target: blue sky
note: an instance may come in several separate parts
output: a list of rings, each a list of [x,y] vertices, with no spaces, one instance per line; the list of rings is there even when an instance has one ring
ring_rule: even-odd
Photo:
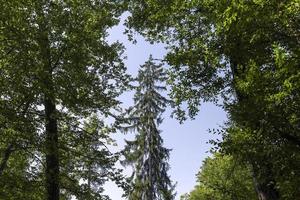
[[[206,143],[211,139],[218,137],[208,133],[208,129],[217,128],[226,120],[226,114],[222,109],[210,103],[202,104],[199,114],[195,120],[187,120],[184,124],[180,124],[177,120],[170,118],[171,109],[167,109],[164,115],[164,122],[160,127],[164,141],[164,146],[168,148],[172,149],[169,162],[171,168],[169,172],[172,180],[177,183],[176,190],[178,194],[176,200],[179,200],[179,196],[192,190],[196,183],[195,174],[198,172],[203,160],[208,156],[211,145]],[[144,40],[141,36],[137,35],[136,34],[137,44],[133,44],[127,40],[127,36],[123,35],[124,27],[120,25],[110,30],[110,35],[108,39],[110,42],[119,41],[123,43],[126,48],[125,55],[127,56],[127,60],[125,60],[129,73],[134,76],[136,75],[139,67],[141,65],[148,59],[150,54],[152,54],[154,58],[163,58],[166,51],[162,44],[156,44],[152,45]],[[114,200],[121,200],[122,191],[116,187],[113,183],[108,183],[105,187],[105,193],[109,195]],[[119,145],[119,148],[122,148],[125,138],[132,138],[135,134],[129,134],[125,135],[121,134],[116,134],[114,137]],[[132,104],[132,93],[127,93],[121,97],[121,101],[123,101],[125,106]]]

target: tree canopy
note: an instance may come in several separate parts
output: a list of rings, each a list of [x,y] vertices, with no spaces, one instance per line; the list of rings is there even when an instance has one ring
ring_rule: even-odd
[[[91,184],[101,186],[108,176],[105,172],[98,173],[98,177],[90,181],[87,176],[77,174],[86,168],[98,168],[92,173],[97,173],[100,169],[112,168],[113,159],[109,153],[98,148],[103,136],[101,129],[105,127],[96,128],[91,134],[89,130],[81,131],[86,120],[96,114],[107,117],[117,108],[120,102],[116,99],[126,87],[129,77],[126,73],[126,68],[122,61],[123,46],[119,43],[109,44],[106,39],[108,29],[118,24],[119,17],[123,11],[119,1],[55,1],[44,0],[40,1],[17,1],[1,2],[0,26],[1,56],[0,78],[1,86],[1,136],[1,148],[5,149],[3,160],[4,166],[9,166],[14,161],[9,159],[10,154],[14,160],[22,156],[21,163],[13,167],[2,168],[9,176],[16,174],[20,181],[16,180],[23,187],[31,186],[37,195],[24,193],[19,194],[30,197],[17,196],[6,198],[28,199],[41,199],[58,200],[60,196],[67,199],[68,194],[77,196],[76,184],[80,184],[81,190],[84,186],[80,182],[87,180]],[[94,155],[92,162],[83,159],[65,160],[65,158],[72,158],[88,157],[87,153]],[[97,196],[92,199],[101,199],[101,190],[97,190]],[[1,184],[8,186],[5,179],[1,178]],[[82,145],[90,151],[80,149]],[[8,190],[9,195],[15,193]],[[89,136],[95,141],[89,141]],[[104,173],[106,178],[100,178]],[[22,153],[14,154],[17,150]],[[93,190],[90,185],[88,190]],[[40,191],[45,191],[45,196]],[[26,181],[21,182],[24,177]]]
[[[175,112],[180,120],[186,120],[186,110],[188,115],[192,117],[196,115],[202,102],[211,101],[221,104],[228,113],[229,119],[227,126],[223,131],[224,142],[219,143],[221,150],[228,154],[239,158],[243,162],[251,165],[256,189],[260,199],[277,199],[289,196],[280,185],[282,178],[282,173],[294,174],[298,169],[289,167],[299,165],[290,163],[287,159],[291,155],[298,155],[299,127],[299,54],[299,16],[300,11],[299,2],[294,0],[282,1],[213,1],[209,0],[181,1],[176,0],[165,1],[140,0],[142,1],[130,1],[129,5],[132,15],[128,17],[127,24],[130,34],[137,31],[153,42],[166,42],[168,52],[164,59],[170,66],[170,75],[169,82],[172,88],[171,95],[177,107]],[[285,183],[292,186],[295,180],[286,179]],[[298,189],[294,187],[293,191],[297,193]],[[295,163],[298,159],[292,159]],[[187,109],[182,106],[188,105]]]
[[[197,184],[192,192],[186,195],[181,197],[187,200],[248,200],[253,200],[257,199],[253,185],[250,169],[246,166],[242,166],[240,163],[235,160],[230,156],[222,155],[217,153],[212,156],[205,159],[201,168],[197,176]]]
[[[300,4],[298,0],[259,0],[245,1],[231,0],[73,0],[12,0],[8,1],[0,0],[0,199],[10,200],[19,199],[46,200],[73,199],[109,199],[108,195],[103,195],[105,182],[112,181],[124,189],[124,195],[131,200],[171,200],[175,198],[174,184],[168,174],[170,150],[164,147],[159,127],[163,121],[162,115],[168,105],[173,106],[174,116],[182,123],[189,118],[195,118],[204,102],[213,102],[227,111],[228,121],[216,132],[222,136],[222,141],[211,141],[215,148],[212,157],[206,159],[197,176],[198,184],[193,191],[182,197],[190,200],[207,199],[231,199],[288,200],[300,198],[300,164],[300,56]],[[131,78],[124,63],[126,48],[119,42],[108,42],[109,30],[119,25],[121,17],[125,19],[126,35],[134,42],[136,32],[152,43],[164,43],[167,53],[160,62],[151,57],[140,69],[136,79]],[[115,142],[111,137],[112,133],[132,129],[137,133],[135,139],[126,141],[126,145],[122,152],[112,153],[110,148]],[[128,109],[121,106],[120,96],[127,90],[135,90],[134,105]],[[122,157],[124,166],[132,165],[134,174],[126,178],[117,166]]]

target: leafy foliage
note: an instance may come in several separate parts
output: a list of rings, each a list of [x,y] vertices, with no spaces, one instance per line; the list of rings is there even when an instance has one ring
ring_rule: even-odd
[[[249,167],[242,165],[235,161],[232,157],[222,155],[217,153],[212,157],[206,158],[202,165],[201,169],[197,175],[197,180],[198,184],[186,197],[187,200],[235,200],[233,199],[240,200],[240,199],[247,200],[252,200],[256,199],[255,191],[253,187],[253,183]]]
[[[180,1],[174,0],[166,2],[162,1],[143,0],[130,2],[129,7],[133,14],[128,18],[128,27],[133,28],[153,41],[162,41],[167,43],[169,52],[164,59],[171,65],[170,75],[171,95],[178,107],[175,111],[180,120],[186,120],[185,109],[181,109],[187,101],[189,114],[192,118],[196,114],[202,101],[218,101],[222,96],[222,105],[228,112],[229,116],[228,129],[225,129],[224,142],[219,146],[228,154],[233,154],[252,165],[253,175],[257,182],[256,187],[261,199],[279,199],[278,189],[281,193],[281,198],[292,199],[297,196],[298,188],[292,186],[297,180],[293,175],[285,182],[293,190],[288,194],[280,188],[282,173],[291,174],[297,173],[298,163],[290,164],[291,160],[297,163],[296,159],[289,160],[290,155],[298,157],[299,139],[299,81],[299,16],[300,9],[298,1],[290,0],[281,2],[269,0],[265,1],[216,1],[206,0]]]
[[[101,128],[97,127],[94,123],[104,124],[100,121],[91,120],[92,128],[87,128],[87,134],[79,134],[79,130],[90,117],[95,114],[107,117],[112,114],[113,110],[117,110],[120,102],[116,99],[127,87],[129,76],[125,74],[126,69],[122,61],[123,46],[119,43],[108,44],[106,40],[108,29],[118,24],[120,16],[124,10],[120,1],[61,1],[57,0],[25,1],[14,0],[7,2],[0,2],[0,92],[1,154],[5,152],[6,148],[13,144],[12,152],[9,157],[0,182],[7,186],[0,189],[3,195],[17,194],[6,198],[27,199],[29,195],[31,199],[58,199],[59,187],[62,199],[71,199],[70,194],[82,199],[101,199],[102,184],[109,178],[118,180],[119,172],[114,169],[113,164],[117,158],[102,148],[109,140],[108,136],[104,136]],[[92,169],[90,184],[90,189],[81,185],[81,181],[88,179],[85,171],[89,164]],[[6,184],[9,178],[18,183],[18,190],[13,191],[10,184]],[[93,159],[87,159],[92,153]],[[116,176],[111,175],[113,170]]]
[[[115,132],[115,128],[105,125],[104,122],[95,115],[85,121],[82,129],[76,125],[76,120],[74,124],[62,123],[63,130],[61,131],[63,134],[60,143],[62,144],[61,149],[61,158],[62,162],[61,177],[64,195],[69,198],[74,197],[79,200],[109,199],[109,197],[102,194],[104,190],[103,187],[104,183],[108,180],[113,180],[121,187],[125,188],[126,184],[123,176],[120,170],[115,167],[115,163],[118,159],[120,155],[111,153],[109,149],[110,144],[111,145],[115,143],[110,137],[111,133]]]

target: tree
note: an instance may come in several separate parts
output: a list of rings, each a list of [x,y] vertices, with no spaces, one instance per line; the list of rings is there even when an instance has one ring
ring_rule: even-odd
[[[195,186],[194,190],[187,194],[185,198],[188,200],[228,200],[253,200],[257,199],[253,186],[253,182],[251,176],[250,170],[248,166],[244,166],[235,161],[231,156],[222,155],[218,153],[214,153],[213,157],[209,157],[205,159],[201,168],[201,169],[197,175],[197,180],[198,184]]]
[[[118,154],[110,153],[109,146],[115,143],[110,137],[110,134],[116,131],[114,126],[105,125],[104,121],[99,118],[99,116],[93,115],[83,123],[83,127],[78,127],[78,122],[74,120],[74,123],[62,123],[62,128],[61,132],[63,133],[60,139],[61,148],[60,149],[60,156],[62,161],[61,174],[61,179],[63,191],[63,196],[68,199],[75,197],[79,200],[98,200],[109,199],[109,196],[103,194],[104,189],[103,186],[108,179],[116,182],[118,186],[125,188],[125,181],[121,173],[121,170],[116,168],[115,164],[119,158]]]
[[[125,128],[125,131],[132,130],[136,130],[138,133],[133,141],[126,141],[126,145],[124,151],[125,160],[124,165],[133,165],[134,171],[130,181],[132,188],[128,195],[129,200],[169,200],[174,199],[173,191],[174,187],[171,182],[170,178],[168,174],[169,166],[167,162],[170,150],[163,147],[163,142],[158,127],[162,122],[161,116],[169,102],[169,101],[158,92],[166,90],[164,86],[158,85],[166,80],[165,73],[161,65],[155,64],[153,59],[151,56],[149,60],[143,65],[142,65],[137,78],[139,84],[136,88],[136,93],[134,99],[135,105],[129,109],[129,116],[127,121],[131,125]]]
[[[179,118],[184,121],[186,115],[181,107],[184,102],[188,102],[189,116],[194,116],[197,112],[202,101],[216,101],[221,96],[224,101],[224,107],[228,111],[231,122],[238,129],[242,129],[246,136],[250,134],[259,142],[253,143],[252,149],[247,148],[248,152],[254,160],[252,162],[258,194],[261,199],[279,199],[278,185],[274,179],[274,173],[280,172],[269,166],[278,166],[278,162],[283,168],[288,165],[284,158],[291,153],[296,154],[299,140],[299,128],[294,123],[299,123],[299,113],[296,105],[299,100],[298,84],[299,70],[295,70],[299,65],[299,2],[292,0],[283,2],[271,1],[188,1],[145,1],[130,1],[128,5],[132,14],[128,19],[127,24],[129,28],[133,28],[153,41],[163,41],[169,44],[166,60],[172,67],[170,80],[172,88],[172,96],[178,108],[176,111]],[[270,154],[278,158],[273,160],[266,159]],[[289,174],[297,169],[289,169]],[[278,114],[284,112],[284,116]],[[232,147],[231,143],[225,143]],[[280,160],[277,155],[281,155]]]
[[[122,45],[118,43],[109,45],[105,39],[107,35],[107,30],[118,23],[118,18],[122,12],[122,7],[118,1],[54,1],[50,0],[30,1],[16,1],[2,2],[0,6],[1,11],[0,18],[0,57],[1,89],[0,93],[1,105],[5,107],[5,111],[10,111],[18,116],[7,120],[12,128],[12,124],[23,125],[19,118],[23,116],[27,123],[23,130],[13,129],[14,134],[8,138],[12,141],[17,141],[17,145],[29,151],[33,158],[39,158],[39,169],[44,171],[44,183],[46,190],[46,199],[53,200],[58,200],[60,192],[60,174],[62,161],[60,157],[60,149],[62,144],[59,143],[62,134],[60,124],[64,120],[68,120],[64,113],[74,117],[78,122],[89,117],[90,113],[98,113],[108,116],[112,109],[116,109],[119,103],[116,98],[126,86],[128,77],[125,73],[125,68],[122,62],[121,56],[123,49]],[[33,129],[27,136],[27,127]],[[10,143],[5,143],[6,147],[10,147]],[[21,116],[22,110],[27,110]],[[8,116],[4,112],[3,117]],[[25,148],[22,143],[26,144]]]

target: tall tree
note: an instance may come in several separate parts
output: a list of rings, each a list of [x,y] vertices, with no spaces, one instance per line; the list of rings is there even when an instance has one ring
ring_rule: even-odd
[[[129,8],[132,14],[128,19],[127,24],[129,28],[133,28],[153,41],[164,41],[168,43],[169,52],[165,59],[172,67],[171,85],[173,98],[178,107],[177,114],[180,119],[185,119],[185,114],[181,107],[183,102],[187,102],[189,107],[189,115],[194,116],[197,112],[202,101],[215,101],[222,96],[231,121],[240,129],[244,130],[245,135],[251,134],[257,141],[251,148],[243,149],[253,156],[244,158],[252,158],[253,172],[260,199],[279,199],[278,186],[274,179],[273,163],[280,164],[286,167],[285,157],[291,153],[296,154],[299,140],[299,127],[294,123],[299,123],[299,114],[297,107],[299,99],[298,80],[300,70],[296,70],[299,66],[299,3],[295,0],[280,2],[270,0],[266,1],[214,1],[208,0],[182,1],[178,0],[162,1],[144,0],[140,1],[129,1]],[[270,154],[277,158],[281,154],[281,160],[267,160]],[[295,169],[289,171],[294,174]],[[278,114],[284,112],[284,116]]]
[[[106,40],[107,30],[118,23],[118,18],[122,12],[122,7],[119,1],[102,1],[98,0],[84,1],[35,0],[23,1],[14,0],[7,2],[1,2],[0,27],[0,63],[1,83],[6,87],[1,87],[1,106],[10,106],[13,112],[20,113],[19,108],[26,107],[25,118],[34,130],[29,135],[23,134],[15,134],[15,138],[10,138],[13,142],[24,138],[20,136],[26,136],[26,144],[32,147],[30,153],[42,157],[41,160],[45,160],[45,165],[40,165],[44,168],[46,195],[45,199],[52,200],[58,200],[60,193],[60,176],[61,160],[59,156],[61,144],[59,144],[61,135],[60,122],[69,119],[64,117],[65,112],[74,117],[79,121],[88,117],[90,113],[98,112],[107,116],[113,108],[117,108],[119,102],[115,99],[122,91],[127,82],[127,77],[121,57],[123,49],[120,43],[108,44]],[[11,118],[10,124],[19,122],[17,118]],[[10,143],[5,143],[8,148]]]
[[[131,178],[131,183],[132,189],[128,195],[128,199],[133,200],[169,200],[174,199],[173,191],[174,187],[168,174],[169,166],[167,162],[170,150],[163,147],[163,142],[158,127],[162,122],[161,116],[165,109],[169,101],[158,92],[166,90],[165,86],[160,85],[166,80],[165,73],[161,65],[156,65],[152,57],[140,68],[137,79],[138,83],[134,99],[135,105],[129,109],[128,123],[131,125],[124,130],[137,130],[137,135],[133,141],[126,141],[126,145],[124,150],[125,160],[124,164],[134,166],[134,172]]]

